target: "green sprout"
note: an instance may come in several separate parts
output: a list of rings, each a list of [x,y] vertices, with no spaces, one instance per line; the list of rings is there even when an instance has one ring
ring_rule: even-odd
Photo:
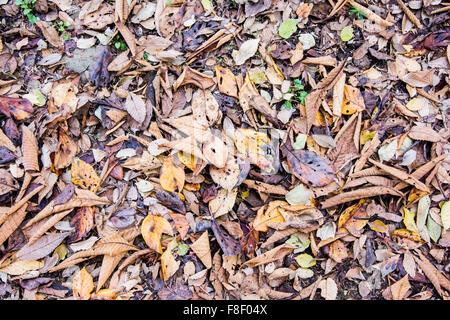
[[[366,14],[360,10],[358,9],[354,6],[353,5],[349,12],[352,14],[356,14],[357,18],[360,20],[364,19],[365,16],[366,18]]]
[[[70,26],[70,23],[66,21],[59,21],[58,23],[54,22],[53,24],[52,22],[52,25],[56,30],[60,32],[64,32],[66,27]]]
[[[292,87],[287,91],[294,94],[294,95],[292,99],[297,102],[299,102],[304,105],[305,103],[305,99],[308,94],[305,90],[304,92],[304,87],[300,79],[294,79],[293,87]],[[287,99],[284,99],[284,93],[282,96],[285,101],[284,100],[284,105],[285,109],[290,110],[292,107],[292,101]]]
[[[115,48],[122,51],[126,51],[127,50],[127,46],[125,42],[123,41],[122,40],[120,35],[118,34],[114,37],[113,42],[113,44]]]
[[[143,57],[145,61],[150,62],[149,57],[150,54],[148,52],[144,52]]]
[[[34,24],[39,18],[37,17],[33,14],[34,8],[34,6],[37,0],[16,0],[15,4],[20,7],[23,11],[23,13],[28,19],[30,23]]]

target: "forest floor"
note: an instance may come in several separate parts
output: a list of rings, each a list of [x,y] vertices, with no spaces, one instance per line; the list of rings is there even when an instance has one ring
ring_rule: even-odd
[[[224,300],[260,299],[283,300],[448,300],[450,291],[449,262],[450,231],[449,82],[450,45],[449,4],[446,0],[256,0],[129,0],[0,0],[0,300],[70,300],[74,299],[165,300]]]

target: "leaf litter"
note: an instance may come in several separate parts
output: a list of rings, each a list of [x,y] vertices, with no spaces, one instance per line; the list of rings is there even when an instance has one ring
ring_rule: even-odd
[[[26,10],[11,0],[0,3],[2,19],[0,50],[0,269],[1,299],[78,299],[82,300],[177,299],[360,299],[383,300],[450,299],[448,252],[450,244],[449,166],[449,80],[448,3],[421,1],[288,1],[111,1],[39,1]]]

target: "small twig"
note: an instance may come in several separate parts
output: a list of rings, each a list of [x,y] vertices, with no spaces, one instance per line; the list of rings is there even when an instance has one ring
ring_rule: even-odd
[[[394,25],[394,23],[388,21],[382,18],[375,13],[369,9],[361,5],[355,1],[353,0],[349,0],[349,4],[353,6],[358,10],[364,13],[368,19],[384,27],[390,27]]]
[[[417,28],[421,29],[422,27],[422,26],[419,20],[404,3],[402,0],[396,0],[396,1],[405,13],[412,23],[413,22],[416,26]]]
[[[433,14],[441,13],[447,11],[449,11],[450,10],[450,6],[446,6],[448,7],[445,7],[432,11],[430,15],[435,15]]]

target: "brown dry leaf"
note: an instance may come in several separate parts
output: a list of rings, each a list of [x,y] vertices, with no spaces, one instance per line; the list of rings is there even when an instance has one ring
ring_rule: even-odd
[[[186,237],[190,227],[189,223],[184,214],[178,214],[170,212],[168,212],[168,213],[173,220],[175,224],[175,226],[182,240],[186,239]]]
[[[32,114],[34,110],[32,104],[29,100],[21,98],[9,97],[4,96],[0,96],[0,112],[1,112],[8,117],[12,116],[19,120],[29,119]]]
[[[174,275],[177,270],[178,270],[181,263],[180,261],[175,260],[175,258],[172,253],[172,249],[173,250],[177,247],[177,243],[175,238],[167,245],[167,247],[166,251],[162,254],[161,259],[161,269],[163,277],[163,281],[167,281],[170,277]]]
[[[167,191],[172,192],[178,191],[179,193],[183,189],[185,181],[185,174],[184,169],[176,166],[174,164],[170,155],[169,157],[165,158],[161,170],[160,178],[159,178],[162,188]]]
[[[402,76],[399,78],[410,86],[422,88],[427,86],[432,85],[433,80],[433,76],[435,71],[434,69],[429,69],[431,70],[426,70],[407,73],[406,75]]]
[[[95,192],[97,191],[100,185],[100,179],[92,166],[84,161],[78,158],[76,158],[73,162],[70,170],[72,183],[90,191]]]
[[[237,187],[236,189],[229,191],[225,189],[220,189],[217,194],[215,198],[208,202],[209,210],[215,219],[226,214],[231,211],[235,203],[237,196],[238,192]]]
[[[363,188],[356,190],[339,194],[328,199],[321,203],[322,204],[321,208],[323,209],[335,206],[339,204],[348,202],[359,199],[373,197],[375,196],[389,194],[402,197],[405,196],[401,192],[389,187],[384,187],[379,186],[373,187]]]
[[[226,68],[220,67],[221,66],[216,66],[215,68],[217,81],[218,83],[219,91],[224,94],[237,98],[238,98],[238,94],[237,87],[236,78],[232,71]]]
[[[277,114],[276,110],[272,109],[266,99],[260,95],[258,91],[253,83],[250,78],[249,73],[247,73],[243,84],[239,88],[239,99],[240,105],[245,114],[249,110],[253,108],[262,113],[267,119],[273,123],[277,124],[278,122],[277,117],[276,119]]]
[[[116,56],[107,67],[108,71],[121,73],[126,70],[131,66],[132,60],[128,58],[129,50],[129,49]]]
[[[417,126],[417,125],[412,127],[408,133],[408,135],[411,139],[418,140],[434,142],[444,141],[444,139],[435,131],[432,128],[424,126]]]
[[[321,296],[327,300],[336,300],[338,291],[338,288],[335,281],[331,278],[327,278],[320,281],[317,288],[321,289]]]
[[[293,174],[305,184],[314,187],[322,187],[327,185],[336,180],[335,170],[329,159],[318,155],[312,151],[298,149],[296,150],[292,149],[291,145],[284,145],[282,150],[286,155],[288,164]]]
[[[302,63],[311,64],[316,64],[330,66],[336,67],[337,63],[336,58],[334,58],[330,56],[323,56],[319,57],[309,57],[302,60]]]
[[[368,159],[369,161],[370,162],[386,172],[387,173],[407,183],[412,185],[418,189],[429,193],[430,189],[424,184],[417,179],[405,172],[401,170],[383,164],[375,161],[371,159]]]
[[[78,144],[72,140],[68,134],[60,127],[59,134],[59,139],[56,153],[55,154],[54,165],[56,169],[61,169],[65,168],[71,164],[75,156],[78,152]]]
[[[95,4],[96,5],[90,8],[88,7],[82,16],[80,12],[80,19],[83,20],[83,25],[90,29],[97,30],[102,30],[108,25],[114,23],[114,7],[107,3],[103,3],[98,1],[94,1]]]
[[[411,286],[408,280],[408,275],[405,275],[404,277],[392,285],[391,284],[390,289],[392,294],[393,300],[404,300],[408,295],[409,289],[410,291]]]
[[[121,22],[120,21],[116,21],[116,26],[118,31],[120,32],[124,39],[133,56],[137,55],[137,50],[136,39],[133,34],[128,28],[128,27]]]
[[[23,164],[26,171],[39,171],[38,154],[38,146],[36,137],[30,129],[24,125],[22,127],[22,155],[23,153],[22,160]]]
[[[350,115],[356,113],[356,112],[360,112],[365,110],[365,104],[364,99],[359,89],[345,84],[344,87],[344,98],[342,108],[342,114],[346,115]]]
[[[139,96],[131,92],[129,92],[125,102],[125,107],[130,116],[139,123],[145,122],[144,121],[146,117],[146,105],[144,100]]]
[[[188,84],[192,84],[202,89],[206,89],[209,88],[215,84],[213,78],[207,76],[189,67],[185,67],[182,73],[173,85],[174,90],[176,91],[181,86]]]
[[[163,233],[173,235],[173,231],[169,221],[162,217],[157,215],[149,214],[143,221],[141,227],[141,233],[144,240],[148,246],[150,248],[161,254],[163,253],[161,243],[161,237]]]
[[[210,166],[210,174],[213,181],[220,186],[225,189],[230,191],[238,184],[241,171],[239,166],[235,158],[230,156],[227,162],[223,168],[218,168],[214,166]]]
[[[18,228],[25,218],[27,205],[23,205],[20,209],[15,212],[7,217],[3,223],[0,228],[0,245],[1,245],[12,235],[14,231]],[[5,215],[5,217],[8,212],[9,208],[5,209],[0,216]]]
[[[53,46],[59,49],[63,47],[63,43],[62,39],[59,35],[57,30],[51,26],[48,22],[41,20],[37,20],[35,24],[39,27],[43,34],[46,40]]]
[[[70,232],[64,232],[62,233],[52,233],[45,235],[41,237],[36,241],[32,245],[28,244],[21,248],[16,254],[16,258],[20,260],[35,260],[40,259],[52,253],[55,248],[59,246],[66,237],[69,236]]]
[[[78,209],[72,218],[70,223],[75,229],[75,230],[71,237],[71,241],[74,242],[78,241],[85,237],[88,233],[94,226],[94,211],[92,207],[86,207],[86,206]]]
[[[321,89],[317,89],[319,90],[315,90],[307,95],[305,99],[307,126],[306,131],[308,134],[312,126],[316,119],[317,114],[319,110],[320,105],[322,104],[322,100],[326,93],[326,91]]]
[[[57,205],[54,204],[54,201],[52,201],[34,217],[28,221],[24,227],[28,227],[37,222],[45,218],[54,213],[60,212],[78,207],[87,206],[93,206],[110,204],[109,200],[96,196],[93,192],[86,190],[79,189],[75,189],[75,195],[67,202],[63,204]]]
[[[450,292],[450,280],[439,271],[421,252],[416,249],[415,251],[419,256],[419,258],[413,256],[416,262],[425,275],[430,281],[433,285],[438,293],[442,297],[449,297],[449,293],[444,291],[443,288]]]
[[[31,260],[18,260],[0,269],[0,273],[1,272],[11,275],[16,276],[22,275],[30,271],[37,270],[38,270],[44,266],[44,262],[43,261]]]
[[[283,258],[293,250],[297,248],[296,246],[289,245],[285,243],[284,243],[252,259],[251,259],[244,263],[244,265],[250,267],[254,267],[283,259]]]
[[[205,231],[195,242],[190,245],[190,247],[204,265],[209,270],[212,266],[212,258],[210,248],[209,238],[208,231]]]
[[[342,73],[342,74],[338,79],[333,89],[333,114],[338,117],[341,117],[343,108],[344,96],[344,92],[346,77],[345,73]]]
[[[75,299],[80,300],[89,300],[91,296],[91,292],[93,291],[94,287],[93,279],[92,277],[86,269],[84,266],[75,276],[72,281],[72,285],[73,295]]]

